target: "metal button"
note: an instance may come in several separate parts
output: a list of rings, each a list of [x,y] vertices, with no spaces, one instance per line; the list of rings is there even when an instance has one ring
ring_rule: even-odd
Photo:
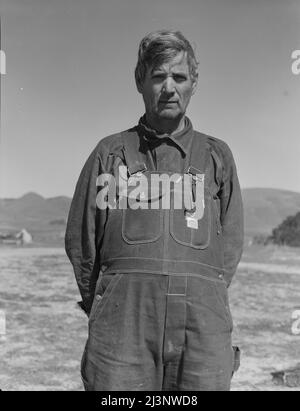
[[[102,298],[102,296],[98,294],[95,296],[96,301],[100,301]]]

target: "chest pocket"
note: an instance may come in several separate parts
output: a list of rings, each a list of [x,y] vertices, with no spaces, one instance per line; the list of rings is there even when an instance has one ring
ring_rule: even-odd
[[[162,215],[159,210],[145,210],[141,209],[133,210],[129,208],[123,210],[122,223],[122,236],[124,241],[129,244],[142,244],[154,242],[160,238],[162,234]]]
[[[208,247],[210,243],[211,223],[211,204],[212,202],[209,190],[205,186],[205,174],[190,175],[191,184],[187,186],[187,178],[184,179],[184,207],[181,209],[171,208],[170,213],[170,233],[174,240],[179,244],[197,249],[204,249]]]
[[[129,244],[144,244],[154,242],[158,240],[161,237],[163,228],[163,215],[158,207],[154,210],[153,203],[159,203],[161,196],[157,191],[151,191],[150,178],[151,173],[145,172],[143,173],[137,173],[128,179],[126,198],[122,199],[125,208],[122,211],[122,237],[125,242]]]

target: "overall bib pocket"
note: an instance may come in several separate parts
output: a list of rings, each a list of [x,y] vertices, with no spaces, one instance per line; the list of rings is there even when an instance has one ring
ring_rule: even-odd
[[[160,196],[159,192],[151,192],[150,175],[148,175],[147,179],[143,179],[144,185],[138,186],[139,191],[136,191],[136,187],[128,187],[128,196],[127,207],[122,210],[122,237],[125,242],[129,244],[144,244],[157,241],[162,236],[163,220],[163,215],[159,207],[154,208],[152,203],[159,202]],[[132,197],[131,196],[134,191],[140,195]],[[139,202],[136,197],[141,197]],[[145,173],[142,177],[146,177]]]
[[[170,216],[170,234],[177,243],[196,249],[204,249],[208,247],[210,243],[211,229],[211,199],[208,192],[205,192],[205,195],[202,204],[197,205],[204,208],[199,212],[202,214],[201,218],[194,220],[188,218],[185,209],[171,209]]]
[[[163,219],[163,215],[160,210],[143,209],[139,209],[133,210],[129,208],[123,210],[122,217],[122,236],[124,241],[129,244],[144,244],[154,242],[160,238],[162,234]]]

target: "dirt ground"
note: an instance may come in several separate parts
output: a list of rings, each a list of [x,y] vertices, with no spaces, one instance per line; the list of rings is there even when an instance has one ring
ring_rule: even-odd
[[[80,360],[87,334],[87,319],[82,311],[76,308],[76,301],[80,300],[72,269],[62,248],[0,248],[0,309],[6,313],[6,339],[0,342],[0,389],[21,391],[82,390],[82,386],[79,372]],[[231,309],[235,325],[232,343],[239,346],[242,352],[242,364],[232,381],[232,391],[294,391],[300,388],[290,388],[274,384],[270,372],[294,366],[300,362],[300,335],[293,335],[291,330],[293,310],[300,309],[300,264],[299,249],[268,247],[250,247],[245,249],[244,256],[230,290]]]

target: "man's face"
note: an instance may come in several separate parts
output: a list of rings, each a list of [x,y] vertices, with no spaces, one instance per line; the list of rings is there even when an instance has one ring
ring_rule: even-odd
[[[186,52],[181,51],[174,58],[158,67],[151,67],[147,70],[144,82],[138,86],[138,90],[143,96],[146,112],[153,120],[161,121],[166,120],[175,120],[183,116],[189,103],[191,97],[195,91],[197,83],[197,78],[192,80],[188,64]]]

